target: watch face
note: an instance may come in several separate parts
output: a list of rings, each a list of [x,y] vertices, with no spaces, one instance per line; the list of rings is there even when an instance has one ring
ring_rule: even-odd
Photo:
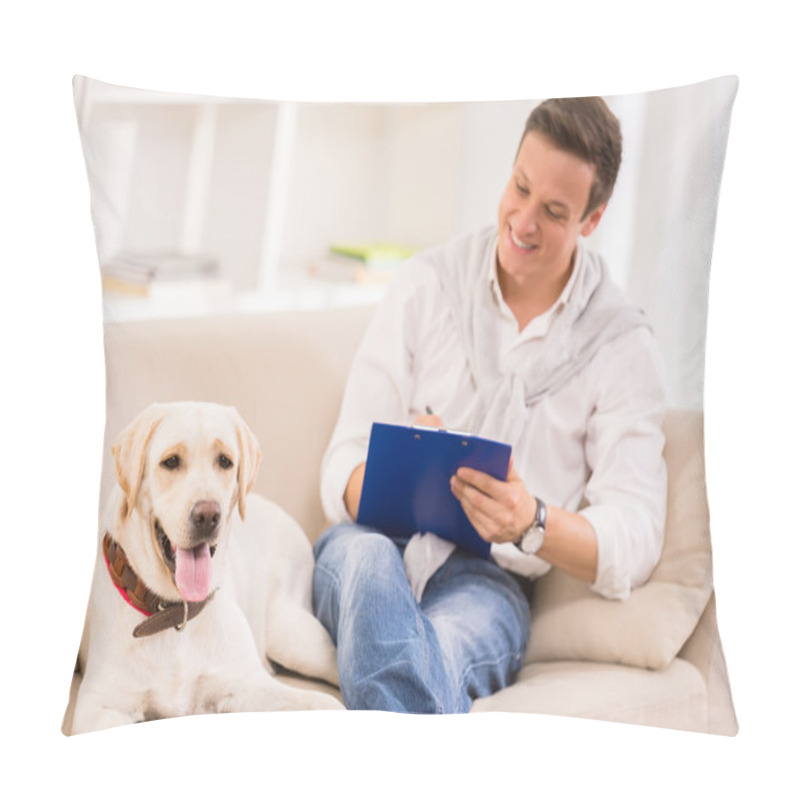
[[[537,527],[532,527],[524,536],[521,542],[521,547],[522,551],[528,554],[535,554],[542,546],[544,538],[544,529]]]

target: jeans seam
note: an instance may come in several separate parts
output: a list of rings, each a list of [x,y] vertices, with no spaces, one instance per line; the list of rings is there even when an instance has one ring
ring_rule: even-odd
[[[444,703],[434,690],[429,681],[430,665],[430,651],[425,630],[425,623],[422,612],[417,605],[415,613],[417,627],[420,638],[422,642],[423,652],[423,672],[420,677],[423,683],[427,688],[436,705],[437,713],[444,714]],[[432,635],[436,635],[435,630]]]
[[[315,569],[316,569],[323,573],[335,583],[337,590],[341,590],[341,583],[338,574],[328,569],[322,563],[318,562],[315,565]]]
[[[421,611],[418,607],[414,612],[418,632],[422,641],[424,673],[419,676],[435,703],[436,713],[444,714],[444,704],[431,685],[428,679],[430,670],[430,651],[425,629],[424,619]],[[341,596],[341,582],[337,573],[333,572],[318,561],[314,566],[335,584],[337,596]],[[408,664],[414,667],[414,661],[410,659],[404,659],[394,663],[397,665]]]

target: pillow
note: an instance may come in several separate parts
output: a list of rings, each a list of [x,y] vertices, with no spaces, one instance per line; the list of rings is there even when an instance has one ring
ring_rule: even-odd
[[[320,460],[336,419],[350,360],[394,265],[386,256],[416,250],[496,222],[497,208],[525,119],[536,101],[405,104],[296,104],[158,93],[74,78],[75,103],[88,180],[103,294],[107,390],[102,505],[117,486],[131,496],[131,477],[119,458],[149,434],[140,426],[127,427],[137,416],[157,427],[161,403],[184,399],[233,406],[260,446],[262,457],[257,475],[250,469],[247,483],[298,522],[312,542],[324,523],[319,491]],[[708,623],[713,587],[702,443],[703,371],[709,270],[717,202],[736,78],[722,78],[691,86],[606,99],[623,124],[623,167],[602,224],[592,236],[591,248],[603,253],[615,281],[647,312],[663,355],[670,407],[665,425],[669,486],[667,535],[662,558],[650,581],[624,602],[604,600],[555,569],[535,585],[529,661],[593,660],[661,671],[681,651],[704,613]],[[705,653],[691,661],[705,680],[722,683],[708,693],[730,704],[725,670],[708,671]],[[94,592],[106,582],[117,555],[104,549],[100,528]],[[96,651],[94,668],[113,681],[119,668],[107,649]],[[63,729],[70,734],[76,693],[84,681],[82,652]],[[239,453],[252,452],[237,416]],[[202,568],[181,578],[198,588]],[[154,718],[156,709],[146,708],[142,718]],[[177,623],[192,627],[194,616]]]
[[[651,669],[665,668],[678,653],[694,630],[710,598],[712,590],[712,559],[704,463],[702,414],[698,411],[670,410],[663,425],[666,441],[664,453],[668,471],[668,504],[664,546],[660,560],[647,584],[631,591],[630,597],[624,601],[607,600],[596,595],[583,583],[558,570],[553,570],[536,582],[532,604],[531,639],[527,656],[528,661],[580,660],[617,663]]]

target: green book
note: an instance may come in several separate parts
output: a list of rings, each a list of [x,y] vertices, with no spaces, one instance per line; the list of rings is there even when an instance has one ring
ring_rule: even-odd
[[[338,243],[330,246],[330,252],[337,255],[343,256],[357,260],[371,267],[387,267],[395,265],[407,259],[414,253],[414,249],[407,246],[382,242],[354,242],[352,243]]]

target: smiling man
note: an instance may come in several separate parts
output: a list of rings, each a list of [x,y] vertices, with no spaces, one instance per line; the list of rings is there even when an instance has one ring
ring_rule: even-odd
[[[605,211],[605,202],[587,210],[588,195],[597,168],[572,153],[560,149],[541,133],[533,131],[523,137],[515,162],[512,174],[500,202],[497,251],[498,279],[503,298],[516,317],[520,331],[534,317],[550,308],[566,286],[572,271],[578,236],[587,236],[595,229]]]
[[[583,244],[602,220],[622,160],[619,123],[599,97],[546,101],[535,108],[528,119],[499,209],[498,224],[419,254],[400,269],[366,333],[353,364],[336,428],[322,466],[322,499],[328,518],[337,523],[316,542],[315,611],[337,644],[341,687],[347,707],[431,713],[468,712],[473,700],[509,685],[523,663],[529,635],[529,589],[533,580],[555,566],[584,581],[603,597],[622,599],[649,577],[661,553],[666,502],[666,471],[662,457],[664,397],[652,334],[641,312],[628,303],[610,279],[603,261]],[[401,542],[355,524],[371,425],[374,421],[398,424],[440,424],[509,442],[514,452],[506,481],[463,468],[452,478],[451,489],[480,535],[492,544],[490,561],[473,556],[424,531]]]

